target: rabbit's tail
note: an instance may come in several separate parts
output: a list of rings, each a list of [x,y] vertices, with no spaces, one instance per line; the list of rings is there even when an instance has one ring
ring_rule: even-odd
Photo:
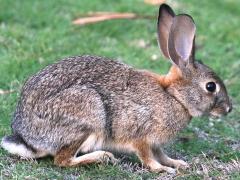
[[[3,137],[1,143],[1,147],[8,151],[9,153],[14,154],[20,156],[24,158],[35,158],[36,154],[37,153],[33,151],[35,150],[25,143],[25,141],[18,135],[14,134],[12,135]]]

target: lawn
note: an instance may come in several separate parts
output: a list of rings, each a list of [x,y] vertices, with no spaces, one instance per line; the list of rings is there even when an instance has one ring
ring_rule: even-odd
[[[0,137],[11,133],[10,123],[13,112],[20,94],[21,88],[26,79],[47,65],[69,56],[85,54],[91,54],[104,56],[122,61],[137,68],[150,70],[159,73],[166,73],[170,65],[162,56],[157,45],[156,36],[156,19],[158,11],[158,6],[147,5],[141,0],[120,0],[116,1],[110,0],[99,1],[81,0],[50,0],[35,1],[29,0],[21,1],[0,0],[0,92],[11,91],[11,93],[0,93]],[[197,28],[197,58],[203,61],[217,72],[224,81],[232,99],[234,108],[232,113],[228,116],[220,119],[214,120],[204,118],[193,119],[189,126],[172,142],[166,146],[166,151],[173,157],[178,157],[186,160],[191,165],[190,169],[181,171],[176,175],[150,173],[147,169],[143,168],[135,156],[128,155],[119,155],[120,162],[114,165],[108,164],[101,164],[72,168],[60,168],[53,165],[53,161],[51,157],[38,160],[32,160],[26,161],[10,155],[0,148],[0,179],[165,179],[200,179],[212,177],[227,179],[240,179],[240,75],[240,33],[239,29],[240,19],[240,2],[235,0],[221,0],[217,1],[201,0],[172,0],[167,2],[177,13],[187,13],[193,15]],[[71,21],[92,11],[131,12],[144,16],[148,16],[151,18],[143,18],[107,21],[83,26],[75,26]]]

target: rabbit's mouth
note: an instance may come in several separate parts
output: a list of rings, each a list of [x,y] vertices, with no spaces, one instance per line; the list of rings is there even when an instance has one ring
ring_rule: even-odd
[[[218,109],[214,110],[216,109],[212,110],[209,114],[210,117],[214,119],[220,118],[220,117],[228,115],[226,114],[228,113],[222,110],[220,112],[220,109]]]
[[[213,112],[212,111],[209,115],[209,117],[213,119],[217,119],[223,116],[222,114],[217,114]]]

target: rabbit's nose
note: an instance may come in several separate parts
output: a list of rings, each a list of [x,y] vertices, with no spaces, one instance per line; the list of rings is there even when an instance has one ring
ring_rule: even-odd
[[[226,112],[229,113],[232,111],[232,103],[230,101],[225,107]]]
[[[229,114],[232,110],[232,106],[228,106],[226,110]]]

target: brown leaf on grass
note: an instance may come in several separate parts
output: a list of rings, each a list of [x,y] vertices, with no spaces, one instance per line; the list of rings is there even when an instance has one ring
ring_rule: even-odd
[[[123,13],[107,12],[95,12],[97,13],[92,13],[90,14],[86,17],[79,18],[73,21],[73,24],[78,25],[82,25],[95,23],[108,20],[117,19],[132,19],[137,17],[137,15],[133,13]]]
[[[4,90],[0,89],[0,95],[13,93],[15,91],[13,90]]]
[[[166,0],[144,0],[144,3],[154,5],[159,5],[165,3]]]

